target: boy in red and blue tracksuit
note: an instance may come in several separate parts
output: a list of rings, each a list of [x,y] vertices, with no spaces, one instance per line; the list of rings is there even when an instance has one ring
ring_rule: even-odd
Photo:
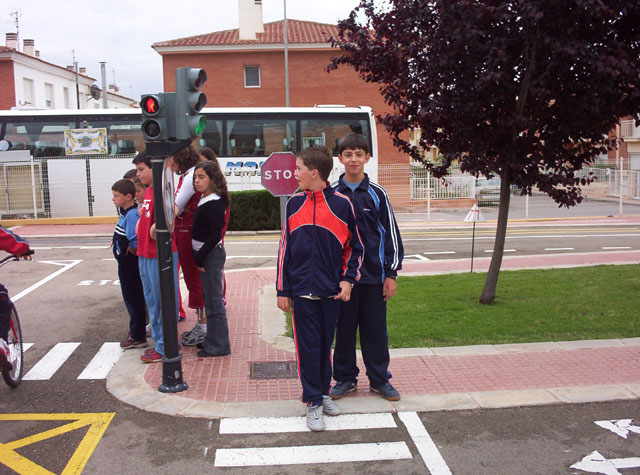
[[[323,414],[336,415],[341,412],[329,396],[332,369],[330,356],[337,318],[341,301],[349,301],[352,286],[358,281],[363,257],[363,248],[357,228],[353,208],[348,198],[329,187],[326,181],[333,166],[333,159],[324,147],[311,147],[304,150],[296,160],[295,175],[303,191],[292,196],[286,204],[286,218],[278,251],[277,282],[278,307],[285,312],[293,308],[293,325],[298,364],[298,371],[303,390],[302,401],[306,403],[307,425],[311,430],[318,431],[324,430]]]
[[[337,325],[333,365],[335,384],[330,393],[333,399],[339,399],[356,389],[359,371],[356,361],[356,334],[359,328],[361,350],[371,390],[381,394],[385,399],[393,401],[400,399],[400,393],[390,384],[388,339],[386,315],[386,302],[395,295],[397,273],[401,268],[403,257],[403,247],[400,234],[387,193],[383,187],[369,180],[363,168],[370,158],[367,139],[360,134],[349,134],[339,142],[339,159],[344,166],[345,172],[332,187],[349,198],[354,206],[358,226],[365,248],[365,258],[362,268],[362,277],[353,289],[350,301],[342,304]]]

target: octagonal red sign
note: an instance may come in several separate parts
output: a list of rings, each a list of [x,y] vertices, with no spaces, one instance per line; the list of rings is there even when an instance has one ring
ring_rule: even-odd
[[[294,154],[290,152],[273,152],[262,165],[261,170],[261,184],[274,196],[289,196],[293,194],[298,190],[299,186],[298,182],[295,178],[294,174],[296,163],[296,158]]]

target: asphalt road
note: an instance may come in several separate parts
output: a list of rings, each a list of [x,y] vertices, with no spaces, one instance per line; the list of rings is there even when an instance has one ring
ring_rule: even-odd
[[[34,344],[25,354],[25,368],[27,373],[59,342],[80,343],[57,372],[47,379],[26,380],[14,391],[0,383],[0,445],[0,473],[15,473],[7,467],[17,461],[12,449],[40,467],[59,474],[69,462],[76,468],[67,473],[117,473],[131,472],[173,474],[205,470],[216,473],[398,473],[427,473],[433,461],[418,451],[420,441],[396,413],[393,417],[395,427],[384,429],[330,431],[321,434],[291,433],[237,435],[220,433],[220,421],[174,417],[141,411],[118,401],[106,391],[104,379],[88,380],[77,379],[105,342],[118,342],[126,336],[126,321],[114,262],[108,247],[109,238],[30,239],[36,250],[36,262],[13,263],[0,270],[0,280],[16,295],[58,271],[58,275],[17,299],[25,340]],[[593,423],[599,420],[640,419],[640,406],[635,401],[490,410],[419,413],[420,420],[452,474],[513,474],[586,473],[569,467],[597,449],[604,458],[629,459],[640,456],[640,433],[629,433],[626,439]],[[221,468],[214,465],[220,449],[383,443],[405,443],[410,456],[395,460],[236,468]],[[640,247],[639,226],[590,226],[562,227],[531,227],[510,229],[506,247],[522,254],[565,252],[607,252],[607,247]],[[469,229],[459,229],[408,231],[403,233],[407,255],[431,259],[468,258],[471,239]],[[278,234],[231,235],[227,236],[228,268],[275,266]],[[492,247],[490,230],[476,230],[476,255]],[[55,429],[69,423],[55,418],[74,417],[88,421],[85,426],[59,435]],[[19,465],[20,473],[38,473],[32,465]],[[625,468],[622,473],[640,473],[640,468]],[[5,420],[23,413],[26,420]],[[64,416],[60,414],[90,414],[86,416]],[[548,250],[570,247],[574,250]]]

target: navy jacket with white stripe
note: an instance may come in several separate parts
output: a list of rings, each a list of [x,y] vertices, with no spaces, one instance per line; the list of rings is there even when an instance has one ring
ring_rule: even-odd
[[[400,234],[386,190],[377,183],[370,181],[367,174],[354,193],[343,181],[344,173],[339,180],[330,185],[335,189],[349,198],[354,206],[359,233],[365,249],[364,260],[361,270],[362,276],[358,283],[369,284],[383,283],[386,277],[394,277],[401,268],[404,255],[403,245]]]

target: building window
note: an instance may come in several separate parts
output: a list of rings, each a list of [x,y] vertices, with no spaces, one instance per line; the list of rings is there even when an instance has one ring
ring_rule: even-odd
[[[245,83],[245,87],[260,87],[260,66],[245,66],[244,69]]]
[[[24,100],[22,105],[28,105],[35,106],[34,97],[34,80],[27,78],[23,78],[23,94]]]
[[[51,108],[55,108],[54,95],[54,88],[53,84],[46,83],[44,84],[45,90],[45,101],[46,107]]]
[[[64,107],[67,109],[71,108],[70,107],[70,95],[68,86],[63,88],[64,102]]]

